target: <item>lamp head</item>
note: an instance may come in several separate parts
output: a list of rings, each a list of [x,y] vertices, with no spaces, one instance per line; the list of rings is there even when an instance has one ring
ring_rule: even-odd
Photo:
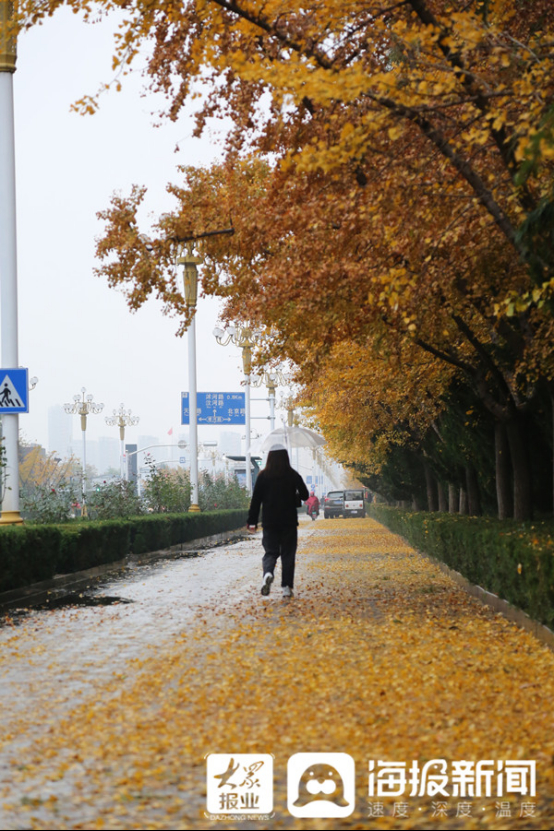
[[[184,287],[185,301],[188,308],[196,308],[197,304],[198,284],[198,273],[196,263],[188,261],[185,261],[184,266]]]

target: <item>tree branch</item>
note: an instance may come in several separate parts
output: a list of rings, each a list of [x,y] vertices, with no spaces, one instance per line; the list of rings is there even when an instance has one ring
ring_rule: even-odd
[[[456,170],[460,173],[470,186],[483,206],[490,214],[501,231],[521,257],[526,261],[527,257],[525,249],[518,240],[516,233],[509,219],[479,175],[471,166],[450,144],[443,134],[434,127],[429,120],[413,109],[397,103],[391,99],[385,98],[366,92],[365,95],[376,103],[401,117],[414,123],[435,146],[444,157],[448,158]]]

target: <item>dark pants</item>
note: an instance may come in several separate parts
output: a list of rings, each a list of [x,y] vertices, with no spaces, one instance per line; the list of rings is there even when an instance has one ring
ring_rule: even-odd
[[[297,527],[276,530],[263,528],[262,542],[265,552],[263,559],[263,574],[269,573],[273,574],[277,559],[281,556],[282,576],[282,587],[289,586],[292,590],[294,581],[295,559],[297,544]]]

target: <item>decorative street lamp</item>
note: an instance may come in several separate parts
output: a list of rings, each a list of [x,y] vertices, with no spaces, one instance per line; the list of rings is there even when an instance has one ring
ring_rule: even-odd
[[[139,417],[131,415],[131,410],[125,410],[122,402],[117,412],[114,408],[112,416],[107,416],[105,420],[108,426],[118,426],[120,435],[120,474],[121,480],[128,480],[127,469],[125,462],[125,426],[136,426],[139,422]]]
[[[248,493],[252,495],[252,482],[250,436],[250,379],[252,363],[252,348],[260,338],[261,333],[249,327],[238,327],[230,326],[225,329],[217,327],[212,331],[219,345],[225,346],[232,343],[242,349],[243,368],[245,379],[246,450],[246,484]]]
[[[184,269],[184,290],[185,302],[191,314],[191,319],[187,332],[188,342],[189,406],[190,420],[189,429],[190,457],[191,503],[190,511],[200,512],[198,488],[198,441],[197,418],[197,386],[196,363],[196,316],[198,277],[197,265],[202,262],[201,258],[194,253],[194,241],[178,242],[177,265],[182,265]]]
[[[92,394],[85,396],[86,388],[82,387],[81,391],[82,397],[76,394],[73,398],[73,404],[64,404],[64,409],[67,414],[79,414],[81,418],[82,442],[82,516],[87,516],[86,499],[86,437],[87,415],[100,413],[105,405],[94,403]]]
[[[272,432],[275,428],[275,411],[276,389],[277,385],[288,385],[290,382],[289,378],[279,370],[274,370],[270,371],[264,371],[262,375],[251,377],[251,385],[258,387],[265,383],[268,393],[268,397],[270,408],[270,429]]]
[[[197,267],[202,261],[202,257],[198,253],[198,247],[201,240],[222,235],[234,235],[234,227],[226,229],[210,231],[188,237],[174,236],[168,238],[176,247],[176,265],[184,266],[184,291],[185,303],[191,314],[191,321],[188,327],[189,396],[191,467],[190,471],[191,487],[191,502],[190,511],[200,511],[198,500],[198,462],[197,458],[198,446],[197,415],[196,343],[196,330],[195,321],[197,301],[198,272]],[[146,235],[140,234],[140,240],[148,252],[153,250],[152,242]]]

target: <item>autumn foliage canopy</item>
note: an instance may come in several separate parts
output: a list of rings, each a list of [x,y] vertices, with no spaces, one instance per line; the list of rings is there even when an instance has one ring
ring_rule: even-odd
[[[140,186],[102,212],[107,226],[98,246],[100,275],[125,292],[133,309],[155,292],[186,326],[186,312],[174,270],[175,239],[234,225],[234,237],[213,237],[203,245],[203,290],[225,298],[225,317],[264,326],[271,337],[264,357],[295,362],[303,400],[339,459],[353,466],[384,494],[440,508],[448,485],[468,494],[470,511],[497,510],[501,516],[529,517],[534,508],[551,508],[552,402],[554,367],[552,352],[554,99],[554,7],[549,0],[377,0],[307,4],[294,0],[204,0],[129,2],[69,0],[69,6],[85,12],[123,10],[113,66],[130,68],[137,53],[147,46],[147,84],[166,95],[168,118],[179,119],[190,98],[201,96],[195,127],[197,136],[218,117],[227,123],[224,161],[207,169],[181,169],[179,182],[168,187],[177,200],[173,214],[161,216],[146,247],[138,218],[145,191]],[[62,4],[56,0],[21,2],[15,20],[22,27],[35,24]],[[93,112],[96,98],[83,98],[78,107]]]

